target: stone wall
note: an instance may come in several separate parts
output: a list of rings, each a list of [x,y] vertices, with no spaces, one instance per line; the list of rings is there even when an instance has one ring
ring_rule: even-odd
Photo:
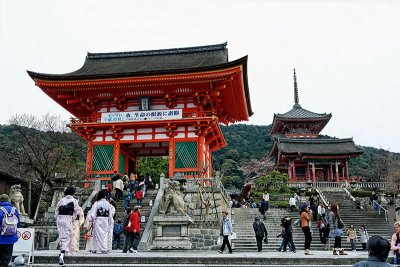
[[[187,214],[192,217],[195,222],[201,222],[218,221],[221,217],[221,212],[224,210],[230,210],[229,203],[229,197],[224,192],[223,188],[212,187],[208,187],[200,188],[196,183],[192,183],[188,182],[184,189],[183,194],[183,198],[186,204],[187,208]]]
[[[213,250],[218,248],[217,241],[220,233],[219,222],[222,216],[222,211],[226,210],[230,211],[229,203],[229,199],[224,193],[223,188],[214,188],[210,187],[202,188],[200,193],[199,187],[193,186],[195,187],[188,187],[184,192],[184,199],[187,206],[187,213],[193,218],[194,222],[189,228],[189,237],[192,243],[192,249],[197,250]]]
[[[214,250],[218,248],[217,244],[217,240],[219,236],[220,232],[218,224],[218,222],[214,223],[206,224],[196,224],[192,225],[189,229],[189,237],[192,243],[192,249],[197,250]]]

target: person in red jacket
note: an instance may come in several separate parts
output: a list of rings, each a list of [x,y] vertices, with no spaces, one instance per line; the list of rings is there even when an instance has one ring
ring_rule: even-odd
[[[140,206],[141,206],[142,201],[143,197],[143,193],[141,189],[139,188],[136,192],[135,197],[137,200],[137,205]]]
[[[135,206],[132,214],[130,217],[128,225],[124,228],[128,233],[127,238],[127,242],[129,250],[129,252],[132,252],[137,253],[137,249],[140,239],[140,211],[141,207],[139,206]]]

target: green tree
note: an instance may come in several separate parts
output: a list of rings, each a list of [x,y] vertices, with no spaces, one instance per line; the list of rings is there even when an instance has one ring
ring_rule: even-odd
[[[240,189],[243,187],[243,179],[239,176],[225,176],[222,178],[222,182],[225,188],[227,188],[231,186],[235,186],[233,187]]]
[[[268,190],[271,188],[279,188],[285,185],[289,178],[288,174],[283,173],[283,174],[278,171],[271,171],[270,173],[265,176],[262,176],[254,180],[255,185],[260,189],[269,191]]]
[[[231,159],[225,159],[222,164],[221,167],[221,171],[224,176],[241,176],[241,172],[238,168],[238,163],[235,161]]]
[[[168,157],[164,156],[160,157],[140,157],[137,162],[137,168],[139,172],[139,175],[145,175],[148,173],[152,178],[153,183],[158,183],[159,181],[160,174],[162,173],[167,176],[168,172]]]
[[[225,155],[226,158],[231,159],[237,162],[240,160],[240,155],[238,151],[234,149],[231,149],[227,151]]]

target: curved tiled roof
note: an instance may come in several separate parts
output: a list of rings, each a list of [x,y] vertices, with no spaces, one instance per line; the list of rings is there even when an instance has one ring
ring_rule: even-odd
[[[279,138],[276,140],[278,149],[281,154],[315,155],[341,155],[362,154],[363,150],[355,145],[352,138],[340,139],[332,138],[310,139]]]
[[[193,47],[152,50],[123,52],[101,53],[88,53],[83,66],[79,69],[73,72],[64,74],[47,74],[28,71],[29,75],[33,78],[38,78],[54,80],[61,79],[82,79],[95,77],[120,76],[125,76],[126,74],[137,75],[166,71],[171,72],[175,70],[188,70],[216,66],[223,64],[228,63],[228,55],[227,42],[221,44]]]
[[[276,117],[282,118],[299,119],[307,119],[324,118],[331,117],[331,114],[321,113],[315,113],[302,108],[299,104],[295,104],[291,110],[283,114],[276,114]]]

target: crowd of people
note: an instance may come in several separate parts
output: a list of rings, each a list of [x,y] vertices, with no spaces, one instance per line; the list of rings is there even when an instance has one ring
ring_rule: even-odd
[[[92,253],[98,253],[107,254],[113,249],[121,249],[121,234],[125,236],[122,253],[132,252],[137,253],[137,249],[140,241],[140,222],[141,218],[140,214],[142,201],[147,188],[151,185],[151,179],[150,175],[142,176],[132,173],[129,178],[126,173],[121,177],[116,170],[111,178],[112,182],[108,183],[105,189],[100,190],[97,194],[96,199],[84,219],[84,213],[77,200],[74,196],[75,190],[72,186],[66,188],[64,192],[64,196],[57,204],[55,212],[56,223],[59,236],[60,251],[59,258],[59,264],[63,266],[65,255],[73,254],[79,250],[79,241],[81,227],[84,227],[86,244],[86,250]],[[123,221],[119,220],[115,222],[116,202],[123,200],[126,215]],[[133,201],[136,200],[136,205],[132,208]]]
[[[86,250],[92,253],[108,254],[113,248],[120,249],[121,243],[121,234],[126,235],[122,250],[123,254],[129,252],[137,253],[140,237],[140,222],[141,200],[151,182],[151,178],[146,182],[146,177],[140,178],[132,174],[128,180],[126,174],[121,178],[116,171],[112,179],[116,198],[112,197],[109,187],[99,191],[93,204],[85,219],[83,211],[74,195],[76,190],[71,185],[65,189],[63,198],[58,201],[55,212],[56,223],[59,236],[59,264],[63,266],[65,255],[73,254],[79,250],[80,229],[84,226],[86,243]],[[368,266],[372,261],[375,266],[390,266],[385,264],[389,251],[393,251],[395,265],[400,261],[400,221],[394,224],[395,230],[390,243],[381,237],[377,236],[370,237],[364,225],[360,225],[358,232],[352,223],[346,229],[341,218],[338,203],[332,203],[328,210],[318,196],[311,196],[306,203],[299,204],[300,198],[295,193],[290,197],[289,204],[291,211],[298,210],[299,214],[298,224],[304,234],[304,250],[306,255],[311,255],[312,229],[312,222],[315,220],[321,242],[326,245],[329,238],[334,239],[333,255],[347,255],[342,248],[342,236],[347,235],[346,241],[350,243],[352,250],[356,252],[356,242],[360,241],[363,251],[368,251],[368,259],[353,266],[357,267]],[[19,215],[17,210],[11,205],[9,197],[3,194],[0,198],[0,222],[2,222],[0,236],[0,266],[7,266],[11,259],[13,245],[18,239],[16,230],[19,225]],[[281,244],[277,251],[287,251],[287,246],[291,252],[297,252],[293,239],[292,217],[286,215],[281,221],[281,230],[278,236],[282,238]],[[227,211],[223,211],[220,223],[220,244],[219,253],[223,253],[226,247],[232,253],[230,238],[234,233],[232,223]],[[264,224],[257,215],[254,220],[253,227],[257,244],[257,250],[261,253],[263,242],[268,244],[268,232]],[[124,191],[126,191],[124,202],[126,214],[123,220],[114,221],[115,217],[115,202],[123,199]],[[266,221],[266,212],[269,208],[269,194],[265,192],[260,203],[253,208],[258,207],[261,214]],[[136,204],[132,209],[130,205],[134,195],[136,199]],[[4,217],[12,219],[4,226]],[[230,203],[231,207],[235,207],[235,198]]]
[[[338,203],[332,203],[330,207],[326,207],[319,195],[311,195],[306,202],[302,203],[298,195],[295,193],[289,197],[289,207],[292,212],[299,211],[299,218],[294,223],[301,228],[304,235],[304,250],[306,255],[312,255],[311,250],[312,235],[313,231],[313,222],[319,234],[320,243],[324,244],[325,249],[328,249],[328,244],[329,240],[333,240],[333,255],[347,255],[342,246],[342,238],[346,236],[346,242],[350,243],[352,251],[357,251],[357,243],[361,244],[361,250],[367,252],[367,245],[370,238],[365,225],[360,225],[358,231],[352,223],[346,228],[341,219]],[[282,241],[277,251],[287,251],[287,247],[291,252],[296,252],[296,247],[293,241],[292,217],[287,216],[282,218],[280,226],[281,228],[280,234],[276,237],[281,237]],[[235,197],[231,202],[231,207],[250,208],[258,208],[263,219],[266,220],[266,212],[269,208],[269,194],[264,192],[261,200],[258,204],[249,194],[247,201]],[[397,236],[394,235],[392,239],[392,248],[395,254],[396,252],[395,246],[400,246],[400,241],[395,245],[397,240],[400,240],[397,232]],[[256,238],[258,250],[261,251],[260,247],[260,234],[261,230],[255,228]],[[260,225],[258,216],[252,226]],[[376,199],[374,192],[371,198]],[[400,224],[396,229],[400,232]],[[264,235],[267,236],[266,230]]]

